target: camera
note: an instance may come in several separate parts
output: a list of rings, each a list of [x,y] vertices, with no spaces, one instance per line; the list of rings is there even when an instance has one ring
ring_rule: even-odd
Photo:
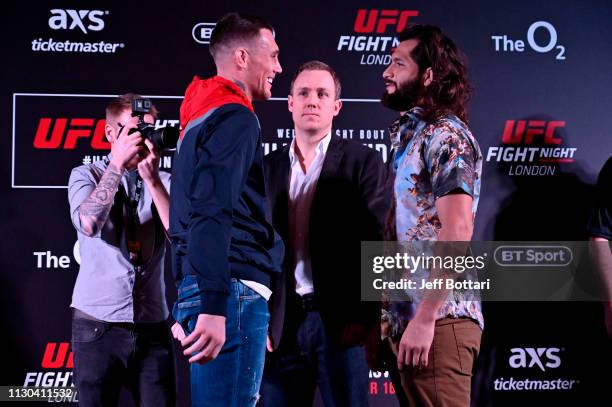
[[[151,100],[144,98],[132,100],[132,116],[140,118],[136,128],[129,130],[128,135],[138,131],[146,139],[150,140],[156,150],[159,151],[176,148],[179,137],[179,130],[177,127],[167,126],[156,130],[154,125],[144,121],[144,116],[150,113],[152,105]]]

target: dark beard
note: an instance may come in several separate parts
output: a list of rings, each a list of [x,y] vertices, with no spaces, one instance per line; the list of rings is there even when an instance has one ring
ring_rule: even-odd
[[[385,90],[381,98],[381,102],[384,106],[396,111],[407,111],[416,105],[416,103],[421,94],[422,89],[418,78],[413,81],[401,84],[398,88],[398,85],[394,93],[390,94]],[[397,86],[397,82],[393,82],[395,83]]]

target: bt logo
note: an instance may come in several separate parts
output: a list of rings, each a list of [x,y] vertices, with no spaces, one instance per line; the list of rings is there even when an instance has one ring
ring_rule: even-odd
[[[198,43],[203,44],[209,44],[211,38],[212,32],[216,24],[217,23],[198,23],[193,27],[192,32],[192,36],[194,40]]]

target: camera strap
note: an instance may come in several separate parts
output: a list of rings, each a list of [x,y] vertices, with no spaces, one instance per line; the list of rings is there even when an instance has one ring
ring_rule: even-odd
[[[144,263],[142,253],[142,247],[137,235],[137,231],[140,225],[140,221],[138,211],[138,206],[142,197],[143,189],[143,181],[137,171],[133,171],[129,173],[128,180],[128,191],[129,191],[127,203],[128,203],[128,221],[126,227],[130,261],[135,268],[136,272],[140,271]]]

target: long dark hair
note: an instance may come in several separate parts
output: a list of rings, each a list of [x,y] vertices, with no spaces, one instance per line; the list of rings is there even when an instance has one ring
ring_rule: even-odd
[[[421,75],[428,68],[432,69],[433,81],[425,88],[419,97],[417,105],[424,109],[423,115],[426,121],[432,121],[447,113],[452,113],[467,123],[467,107],[471,94],[471,87],[468,80],[465,59],[452,40],[443,33],[440,28],[432,25],[410,25],[398,35],[399,42],[411,39],[418,39],[418,43],[411,53],[412,58],[418,64]]]

